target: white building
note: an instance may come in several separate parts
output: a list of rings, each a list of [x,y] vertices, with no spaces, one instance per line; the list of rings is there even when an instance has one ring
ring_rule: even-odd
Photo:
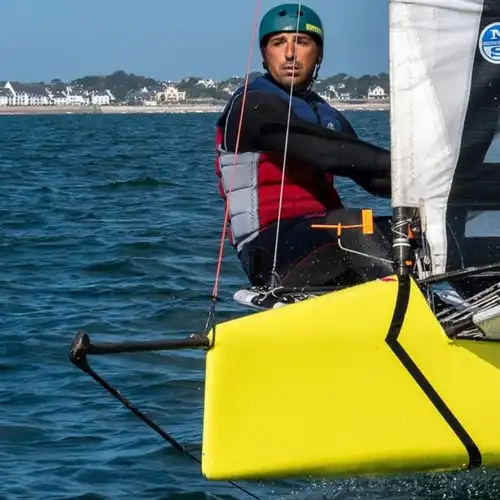
[[[25,84],[8,81],[2,89],[0,86],[0,106],[42,106],[46,105],[65,106],[71,105],[75,106],[93,105],[102,106],[108,105],[116,99],[108,89],[103,92],[97,91],[91,91],[78,87],[67,86],[65,90],[61,91],[57,91],[50,87],[40,84]]]
[[[90,103],[90,99],[82,94],[78,93],[77,94],[73,94],[67,95],[67,103],[68,105],[79,106],[87,105]]]
[[[210,79],[201,79],[195,84],[198,86],[203,86],[206,88],[213,88],[217,86],[217,84],[214,80]]]
[[[156,96],[156,100],[160,102],[177,102],[186,100],[186,91],[181,91],[174,85],[167,85],[162,91],[158,92]]]
[[[374,100],[375,99],[386,99],[389,97],[388,96],[383,88],[377,85],[369,88],[368,93],[368,99]]]
[[[345,84],[341,83],[336,85],[335,84],[329,85],[325,93],[320,96],[328,101],[331,100],[347,100],[351,99],[351,93],[341,90],[346,88]]]
[[[63,91],[55,91],[52,95],[52,103],[57,106],[62,106],[67,105],[69,104],[68,99],[66,95]]]
[[[13,94],[13,101],[12,105],[23,106],[30,106],[49,105],[52,101],[45,85],[39,84],[24,84],[17,82],[12,82],[8,81],[4,88],[8,89]]]
[[[91,93],[90,100],[91,104],[101,106],[106,106],[111,104],[111,101],[115,99],[111,92],[107,90],[103,92],[96,91]]]
[[[77,106],[90,105],[90,99],[86,92],[79,88],[74,88],[67,85],[65,93],[67,101],[66,102],[67,105]]]
[[[14,96],[10,89],[6,88],[0,88],[0,106],[5,106],[12,105],[14,98]]]
[[[229,84],[221,90],[225,91],[228,95],[232,96],[239,87],[239,85],[233,84]]]

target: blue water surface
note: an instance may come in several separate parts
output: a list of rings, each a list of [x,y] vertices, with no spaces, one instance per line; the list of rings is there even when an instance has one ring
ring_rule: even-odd
[[[95,342],[171,338],[203,330],[210,305],[224,208],[218,196],[214,168],[214,115],[116,115],[0,116],[0,320],[2,339],[0,346],[0,499],[201,499],[205,497],[249,498],[228,484],[205,481],[197,464],[175,450],[68,360],[68,349],[76,331],[85,330]],[[92,357],[92,366],[194,453],[200,453],[204,362],[203,353],[192,351]],[[354,479],[342,481],[281,481],[245,485],[261,498],[394,499],[500,499],[499,475],[480,471],[448,475],[424,475],[407,478]],[[248,285],[231,248],[225,247],[217,319],[222,320],[248,313],[230,299],[234,290]],[[361,137],[387,147],[389,126],[387,112],[347,112]],[[376,205],[379,212],[387,211],[388,203],[372,198],[348,181],[339,181],[341,194],[353,206]]]

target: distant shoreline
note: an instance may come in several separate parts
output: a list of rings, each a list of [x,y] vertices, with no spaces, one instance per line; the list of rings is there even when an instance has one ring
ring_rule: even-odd
[[[74,114],[177,114],[200,113],[220,113],[224,110],[224,105],[203,104],[178,104],[173,105],[153,106],[116,106],[112,105],[98,107],[100,106],[0,106],[0,115],[51,115]],[[359,111],[390,110],[390,104],[388,100],[358,100],[354,101],[330,101],[330,104],[341,111]]]

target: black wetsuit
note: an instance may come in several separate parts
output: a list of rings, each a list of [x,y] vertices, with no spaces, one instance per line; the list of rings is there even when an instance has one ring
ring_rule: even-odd
[[[282,286],[319,286],[328,284],[360,282],[392,274],[392,264],[344,251],[339,247],[336,230],[311,229],[311,224],[333,223],[358,224],[360,219],[359,209],[342,209],[328,212],[324,217],[301,217],[281,220],[280,225],[276,271]],[[290,123],[287,159],[307,166],[320,172],[330,172],[335,175],[349,177],[372,195],[390,197],[390,151],[359,140],[349,124],[350,134],[340,133],[298,118],[292,113]],[[247,93],[238,151],[242,153],[251,151],[284,152],[284,139],[287,128],[288,104],[275,94],[263,91],[251,91]],[[271,275],[276,238],[276,223],[260,232],[258,236],[245,245],[239,257],[252,285],[268,285],[272,283]],[[388,234],[387,223],[384,228],[376,222],[374,234],[365,236],[358,230],[343,231],[340,244],[354,250],[388,259],[390,255],[390,245],[384,234]],[[225,149],[235,151],[243,99],[239,98],[234,103],[225,125]]]

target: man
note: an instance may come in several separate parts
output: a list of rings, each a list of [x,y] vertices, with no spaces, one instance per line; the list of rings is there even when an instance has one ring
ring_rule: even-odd
[[[337,231],[311,228],[313,224],[357,224],[360,219],[360,211],[344,209],[334,185],[334,175],[350,177],[372,194],[390,196],[390,159],[388,151],[359,140],[348,120],[311,90],[323,58],[324,42],[322,22],[315,12],[304,5],[284,4],[271,9],[261,20],[259,35],[263,66],[267,73],[249,84],[245,96],[244,87],[235,92],[217,123],[217,154],[216,168],[221,196],[229,203],[230,237],[252,285],[314,286],[357,282],[388,275],[393,271],[390,263],[340,249]],[[391,249],[376,226],[374,235],[364,236],[357,230],[342,232],[341,245],[366,254],[387,258]],[[286,153],[283,189],[282,182],[285,147]],[[290,121],[288,128],[290,95],[292,93]],[[243,109],[241,131],[240,118]]]

